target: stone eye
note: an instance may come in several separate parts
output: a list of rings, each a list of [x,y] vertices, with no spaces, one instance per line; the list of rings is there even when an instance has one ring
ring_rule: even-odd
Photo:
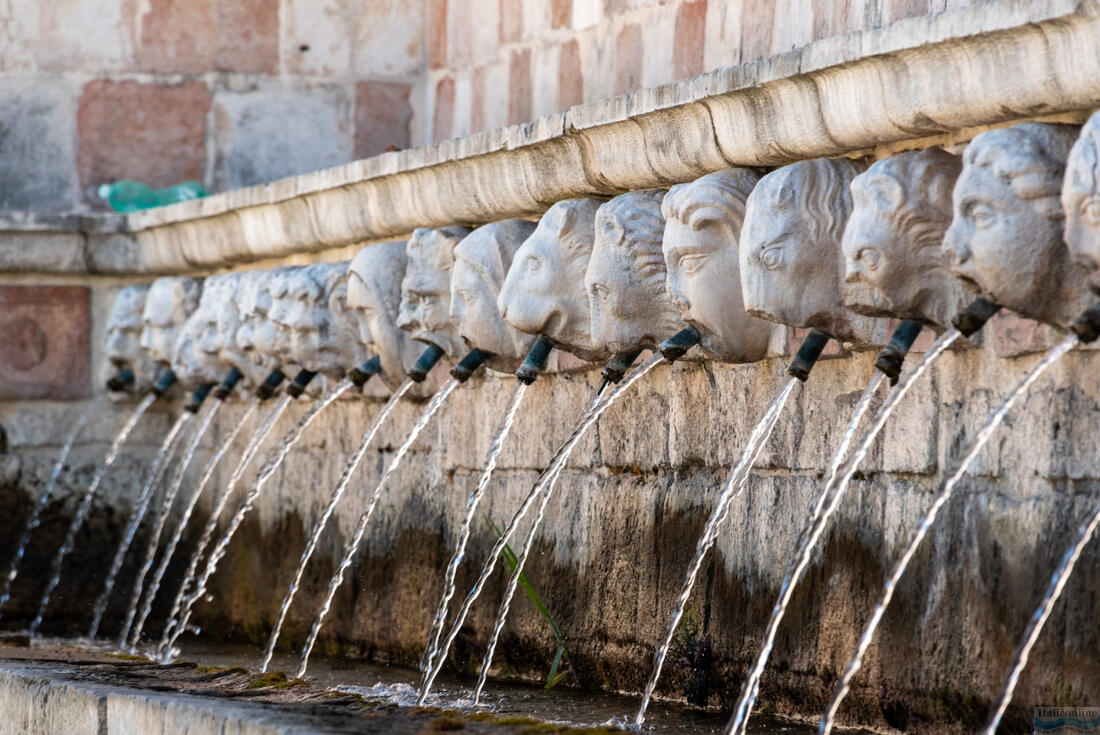
[[[983,204],[974,204],[969,211],[969,215],[977,229],[982,230],[991,227],[995,221],[995,211],[990,207]]]
[[[858,253],[857,260],[861,261],[869,270],[874,271],[879,267],[881,258],[880,252],[873,248],[864,248]]]
[[[1093,196],[1088,198],[1082,207],[1082,213],[1084,218],[1092,225],[1100,225],[1100,196]]]
[[[708,254],[686,254],[681,256],[678,261],[678,265],[681,270],[688,274],[693,274],[700,269],[707,259]]]
[[[541,261],[537,258],[533,256],[528,256],[526,260],[526,267],[528,271],[532,273],[536,272],[540,269],[542,265]]]
[[[602,284],[595,284],[592,288],[593,294],[602,301],[607,301],[610,295],[610,292],[608,288]]]
[[[775,270],[781,268],[784,264],[784,249],[781,247],[771,247],[762,251],[760,255],[760,261],[768,270]]]

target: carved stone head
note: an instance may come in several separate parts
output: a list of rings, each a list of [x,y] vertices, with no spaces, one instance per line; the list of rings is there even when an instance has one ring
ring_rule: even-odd
[[[165,368],[171,365],[180,331],[188,318],[197,309],[201,292],[201,281],[195,278],[183,277],[164,277],[153,282],[146,297],[142,317],[141,345],[153,360]]]
[[[738,248],[747,199],[760,177],[750,169],[734,168],[704,176],[692,182],[672,187],[662,201],[662,211],[666,221],[662,244],[667,275],[667,290],[682,319],[696,328],[700,334],[700,348],[707,357],[725,362],[740,363],[756,361],[766,356],[769,339],[776,325],[745,313],[742,295]]]
[[[1027,122],[1010,128],[989,131],[976,136],[963,153],[963,170],[953,191],[954,217],[943,243],[953,270],[973,290],[1029,318],[1055,326],[1066,326],[1086,307],[1087,294],[1083,274],[1076,269],[1063,242],[1064,217],[1060,201],[1064,169],[1077,130],[1069,126]]]
[[[401,241],[371,245],[361,250],[351,262],[348,274],[347,301],[358,323],[360,342],[366,345],[367,352],[378,355],[382,365],[381,379],[392,389],[396,389],[405,378],[405,370],[412,365],[423,346],[413,341],[407,331],[399,329],[396,323],[401,303],[401,286],[406,270],[406,242]]]
[[[279,348],[284,361],[339,380],[347,370],[364,359],[364,351],[356,335],[356,325],[347,307],[347,262],[330,264],[317,264],[293,270],[286,274],[284,291],[273,302],[269,317],[280,333]]]
[[[466,351],[455,327],[450,321],[450,283],[454,262],[454,250],[460,240],[471,231],[464,227],[446,227],[437,229],[417,228],[408,242],[406,249],[407,259],[406,272],[402,285],[402,299],[397,326],[409,332],[414,340],[440,347],[453,363],[461,358]]]
[[[660,210],[666,190],[650,189],[623,194],[603,204],[597,212],[595,224],[595,244],[585,277],[593,323],[593,339],[616,353],[645,347],[652,348],[684,327],[665,285],[666,276],[662,245],[665,222]]]
[[[241,292],[250,289],[255,293],[255,287],[250,284],[256,282],[252,273],[230,273],[208,277],[205,282],[203,296],[200,302],[199,311],[204,313],[208,327],[199,343],[199,349],[207,354],[210,359],[218,361],[226,368],[235,367],[241,371],[243,388],[248,389],[260,385],[268,371],[253,361],[248,353],[239,348],[237,336],[244,324],[240,310]]]
[[[205,383],[213,383],[221,380],[232,365],[222,360],[219,355],[218,344],[218,329],[219,313],[227,310],[235,313],[234,299],[236,275],[213,275],[204,281],[202,293],[198,307],[184,323],[175,347],[172,368],[180,381],[185,387],[192,388]]]
[[[532,337],[509,326],[500,315],[498,300],[501,288],[517,251],[536,227],[534,223],[519,219],[511,219],[485,225],[476,229],[459,243],[454,252],[455,260],[451,283],[450,312],[451,318],[467,348],[479,348],[494,355],[486,364],[493,369],[512,372],[520,365],[533,341]]]
[[[962,168],[961,158],[936,147],[924,150],[903,153],[878,161],[853,180],[851,186],[853,209],[844,232],[843,247],[846,264],[845,304],[858,313],[873,316],[920,320],[945,327],[970,298],[961,282],[952,275],[942,247],[944,236],[951,222],[951,192]]]
[[[595,238],[595,215],[602,202],[594,199],[580,198],[557,202],[541,217],[535,229],[516,253],[500,292],[498,308],[506,323],[524,333],[544,335],[560,348],[586,360],[599,361],[610,356],[606,346],[593,342],[590,306],[584,280]]]
[[[157,365],[141,345],[142,316],[149,286],[145,285],[126,286],[117,293],[107,321],[105,352],[113,373],[129,368],[135,376],[131,390],[136,394],[143,394],[151,388],[158,371]]]
[[[872,339],[872,322],[845,309],[841,285],[845,269],[840,243],[851,207],[850,183],[863,169],[863,165],[852,160],[819,158],[800,162],[780,168],[763,177],[748,199],[744,226],[741,234],[740,265],[744,300],[747,312],[790,326],[818,328],[838,340],[865,343]]]
[[[288,268],[278,268],[269,270],[247,272],[242,274],[237,297],[237,304],[242,323],[236,334],[236,345],[248,360],[266,371],[281,367],[290,375],[294,367],[284,365],[279,350],[280,336],[276,326],[268,317],[274,301],[274,294],[285,290],[284,275]]]
[[[1062,206],[1066,217],[1064,239],[1070,251],[1072,259],[1087,272],[1090,288],[1100,295],[1100,112],[1091,116],[1084,126],[1069,155],[1061,196]]]

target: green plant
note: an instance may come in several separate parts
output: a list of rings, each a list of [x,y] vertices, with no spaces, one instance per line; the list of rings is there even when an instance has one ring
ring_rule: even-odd
[[[566,671],[560,670],[563,662],[579,686],[579,679],[572,667],[566,647],[564,636],[549,610],[535,590],[525,572],[520,572],[519,583],[539,614],[547,623],[551,630],[558,645],[558,649],[554,657],[545,685],[547,689],[554,687],[565,676]],[[506,543],[501,554],[510,572],[514,572],[518,563],[518,558],[513,549]],[[489,516],[485,516],[485,520],[489,528],[499,539],[503,536],[502,532]]]

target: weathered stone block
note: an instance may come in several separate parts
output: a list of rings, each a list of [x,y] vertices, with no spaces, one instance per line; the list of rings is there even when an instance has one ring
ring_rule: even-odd
[[[564,110],[584,102],[584,79],[578,42],[574,39],[562,44],[559,51],[558,87],[558,110]]]
[[[87,397],[89,391],[90,361],[90,291],[87,287],[3,286],[0,290],[0,341],[5,347],[0,356],[0,397],[28,399],[45,398],[62,400]]]
[[[518,124],[530,120],[532,105],[532,83],[531,52],[530,48],[519,51],[513,51],[510,58],[509,73],[508,124]]]
[[[278,67],[279,21],[279,0],[210,0],[206,2],[181,3],[170,0],[154,0],[146,5],[138,21],[141,35],[137,58],[142,70],[165,73],[194,73],[200,70],[215,70],[250,73],[274,73]]]
[[[73,124],[75,108],[73,91],[65,81],[6,79],[0,83],[0,108],[5,110],[4,121],[0,129],[0,168],[8,172],[0,181],[0,209],[61,211],[72,209],[79,198],[76,173],[74,165],[76,132]]]
[[[706,28],[705,24],[708,7],[708,0],[694,0],[680,4],[676,12],[672,79],[680,79],[690,77],[702,72],[706,37]]]
[[[423,5],[396,0],[359,0],[352,18],[353,35],[352,42],[354,70],[357,75],[364,76],[401,77],[420,73],[424,52],[425,27],[434,25],[441,16],[427,16]]]
[[[455,83],[453,78],[448,76],[441,79],[436,83],[433,102],[433,113],[432,134],[434,143],[451,138],[454,122]]]
[[[283,68],[289,73],[322,75],[326,76],[345,75],[352,71],[353,43],[351,28],[354,22],[360,21],[364,13],[352,11],[354,4],[342,0],[291,0],[282,4],[279,27],[280,39],[279,51]]]
[[[355,141],[355,158],[366,158],[390,150],[408,148],[410,139],[409,125],[412,117],[410,101],[411,85],[402,83],[364,81],[356,84]]]
[[[284,88],[280,85],[239,93],[224,91],[217,94],[215,100],[215,139],[218,151],[214,181],[221,188],[243,187],[330,167],[350,161],[353,150],[353,124],[352,101],[343,87],[315,85],[307,89]]]
[[[202,180],[206,158],[206,119],[212,99],[204,84],[195,81],[174,87],[128,81],[95,80],[84,86],[77,113],[77,132],[80,142],[77,159],[80,181],[87,201],[104,206],[93,190],[100,184],[122,179],[135,179],[154,187],[166,186],[186,180]]]

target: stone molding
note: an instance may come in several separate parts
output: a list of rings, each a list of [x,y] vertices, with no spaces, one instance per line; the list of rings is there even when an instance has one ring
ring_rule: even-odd
[[[535,217],[559,200],[583,196],[609,196],[636,189],[668,186],[733,166],[770,167],[821,156],[866,155],[875,147],[1100,106],[1100,4],[1095,0],[1047,0],[1025,3],[986,3],[962,10],[904,20],[883,28],[826,39],[763,61],[715,70],[697,77],[577,107],[527,123],[419,148],[391,153],[259,186],[129,215],[113,235],[100,223],[86,230],[83,258],[89,271],[115,274],[195,272],[407,235],[415,228],[478,224],[513,217]],[[50,263],[5,256],[0,269],[10,272],[40,270]]]

